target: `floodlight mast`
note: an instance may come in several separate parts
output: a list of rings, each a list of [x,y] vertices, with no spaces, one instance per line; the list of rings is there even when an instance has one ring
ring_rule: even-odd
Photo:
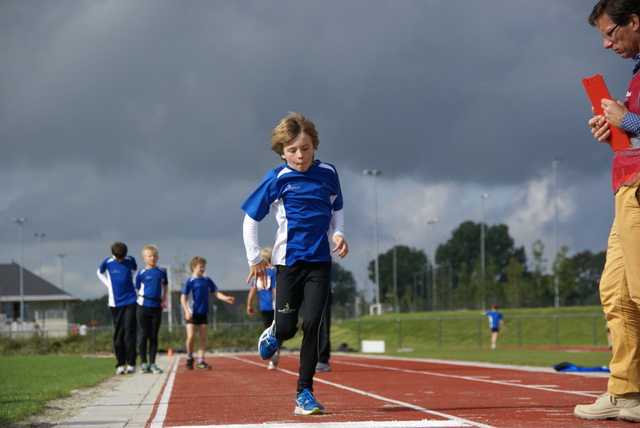
[[[376,290],[375,291],[375,302],[379,307],[380,303],[379,269],[378,230],[377,200],[377,196],[376,177],[382,173],[382,171],[374,169],[365,169],[362,174],[369,175],[373,178],[373,206],[374,228],[374,249],[375,253],[374,264],[374,273]]]
[[[23,240],[22,236],[23,230],[23,224],[28,220],[22,216],[18,218],[14,218],[11,220],[19,226],[19,257],[20,271],[19,279],[20,297],[20,322],[25,322],[24,301],[24,286],[23,263]]]

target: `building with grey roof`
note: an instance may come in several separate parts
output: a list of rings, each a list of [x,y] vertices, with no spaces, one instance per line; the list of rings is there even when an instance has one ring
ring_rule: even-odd
[[[52,335],[66,335],[68,328],[68,321],[72,312],[73,303],[80,302],[79,298],[75,297],[26,269],[22,268],[23,282],[23,292],[20,291],[20,265],[14,262],[10,264],[0,264],[0,325],[15,331],[33,330],[35,328],[48,331]],[[24,320],[20,320],[20,310],[21,302],[23,302],[25,314]]]

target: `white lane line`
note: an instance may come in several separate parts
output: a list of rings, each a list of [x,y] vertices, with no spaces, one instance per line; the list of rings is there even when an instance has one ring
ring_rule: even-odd
[[[172,427],[175,428],[311,428],[405,428],[450,428],[467,427],[471,425],[461,425],[455,421],[439,421],[423,420],[421,421],[391,421],[375,422],[371,421],[361,422],[354,422],[312,423],[313,422],[301,423],[249,424],[217,425],[207,425]]]
[[[157,409],[156,414],[153,420],[150,424],[150,428],[159,428],[163,427],[167,412],[169,402],[172,390],[174,383],[177,370],[179,364],[180,358],[176,358],[173,367],[169,376]]]
[[[375,394],[353,388],[319,378],[315,377],[313,381],[319,382],[372,398],[379,400],[410,408],[414,410],[438,416],[460,424],[455,426],[471,426],[485,428],[493,428],[489,425],[483,424],[461,418],[451,415],[431,410],[412,404],[388,398]],[[262,367],[263,364],[233,356],[224,356],[227,358],[233,359],[258,366]],[[298,373],[284,369],[278,368],[278,371],[294,376],[298,376]]]
[[[464,376],[438,373],[434,372],[396,368],[392,367],[369,364],[350,362],[340,361],[339,364],[345,364],[369,368],[373,368],[408,373],[435,376],[440,377],[460,379],[478,382],[489,383],[493,384],[510,386],[522,388],[538,390],[550,392],[563,393],[591,397],[595,396],[592,394],[586,394],[579,391],[561,390],[543,386],[508,383],[509,381],[494,380],[481,378],[477,376]]]

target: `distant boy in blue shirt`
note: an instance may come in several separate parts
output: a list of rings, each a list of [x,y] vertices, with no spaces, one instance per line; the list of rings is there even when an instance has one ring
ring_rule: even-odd
[[[266,281],[266,269],[277,265],[277,284],[275,320],[271,327],[264,331],[259,341],[259,355],[264,360],[271,358],[279,349],[283,341],[295,337],[299,313],[302,309],[303,319],[302,328],[304,333],[300,353],[300,365],[296,400],[295,415],[324,414],[324,407],[318,403],[313,394],[313,379],[318,358],[318,336],[323,317],[329,301],[332,252],[336,252],[341,259],[348,254],[348,245],[344,237],[343,199],[337,172],[333,165],[316,160],[314,156],[319,143],[318,134],[312,121],[297,113],[289,113],[273,131],[271,137],[271,147],[286,163],[268,173],[258,187],[243,204],[242,208],[246,213],[243,226],[243,234],[250,271],[247,284],[253,279]],[[271,261],[261,258],[258,240],[258,225],[273,207],[279,225]],[[330,249],[330,238],[336,246]]]
[[[491,311],[483,312],[483,315],[487,316],[488,318],[491,330],[491,349],[496,349],[498,336],[501,327],[506,331],[506,327],[504,323],[504,319],[503,315],[499,311],[499,306],[496,304],[492,304]]]
[[[254,280],[251,283],[251,287],[247,299],[247,314],[252,316],[256,314],[253,307],[254,296],[258,295],[260,315],[264,326],[266,329],[273,323],[274,317],[276,282],[276,271],[273,269],[267,269],[267,280],[266,284],[258,280],[257,287]],[[279,352],[276,352],[270,359],[267,368],[270,370],[276,369],[279,361]],[[260,253],[261,257],[265,260],[270,261],[272,256],[272,248],[263,248]]]
[[[135,259],[131,256],[127,255],[128,249],[124,243],[116,242],[111,247],[112,256],[104,260],[98,269],[97,274],[99,278],[108,288],[108,301],[113,321],[114,330],[113,343],[114,353],[117,361],[116,368],[116,374],[134,373],[136,361],[136,302],[137,296],[133,281],[133,277],[137,267]]]
[[[209,277],[204,276],[207,261],[204,258],[196,256],[190,262],[190,268],[192,272],[192,277],[187,280],[184,285],[181,297],[181,303],[183,308],[186,325],[186,331],[187,335],[186,344],[187,352],[188,356],[186,364],[187,369],[193,369],[194,361],[193,354],[194,340],[196,328],[199,334],[198,353],[198,361],[197,368],[203,370],[207,370],[212,368],[204,361],[206,346],[206,334],[208,321],[207,316],[209,309],[209,293],[213,293],[217,298],[230,304],[234,303],[234,297],[223,294]]]
[[[155,363],[158,346],[158,335],[162,319],[163,306],[166,301],[168,282],[166,269],[157,266],[158,256],[157,246],[150,245],[143,247],[142,256],[146,266],[136,274],[135,287],[138,293],[136,314],[139,328],[138,348],[141,359],[141,373],[150,373],[159,374],[163,372]],[[148,350],[148,363],[147,360],[147,348]]]

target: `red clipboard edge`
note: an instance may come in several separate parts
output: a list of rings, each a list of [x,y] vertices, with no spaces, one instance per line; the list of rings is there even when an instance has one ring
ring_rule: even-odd
[[[599,115],[603,115],[601,104],[601,99],[612,99],[603,78],[601,74],[597,74],[588,78],[582,79],[583,86],[584,86],[588,96],[596,114]],[[618,128],[611,126],[611,141],[609,142],[612,152],[631,147],[630,141],[626,133]]]

